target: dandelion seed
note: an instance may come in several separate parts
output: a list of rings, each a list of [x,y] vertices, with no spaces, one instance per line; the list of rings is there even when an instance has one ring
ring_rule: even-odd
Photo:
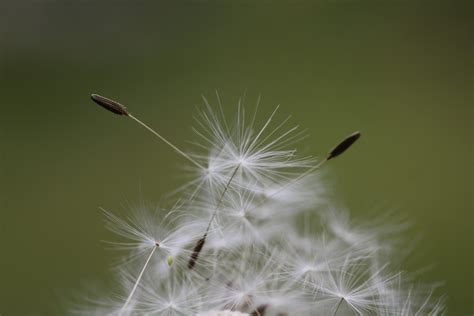
[[[214,115],[206,99],[204,99],[208,112],[202,112],[202,119],[209,124],[209,129],[206,129],[206,125],[198,121],[210,136],[195,130],[198,134],[218,152],[220,163],[217,168],[221,174],[231,169],[232,171],[228,181],[224,185],[216,206],[203,237],[197,241],[188,265],[189,269],[193,268],[201,252],[213,221],[222,204],[223,199],[235,179],[239,187],[246,186],[248,182],[263,183],[267,181],[276,181],[278,177],[283,177],[287,171],[282,172],[277,169],[300,168],[310,166],[307,159],[299,160],[293,159],[294,151],[273,150],[283,145],[283,139],[297,129],[293,128],[277,137],[273,141],[265,142],[281,128],[283,124],[279,125],[265,137],[264,134],[279,107],[276,108],[255,136],[251,133],[252,127],[246,128],[244,124],[245,114],[239,108],[235,130],[231,133],[226,122],[221,123],[216,115]],[[236,178],[238,171],[243,172]],[[265,174],[270,171],[274,174]],[[251,122],[254,123],[254,117]]]

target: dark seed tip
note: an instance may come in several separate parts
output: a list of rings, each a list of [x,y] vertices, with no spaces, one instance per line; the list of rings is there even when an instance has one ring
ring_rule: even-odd
[[[354,142],[355,142],[360,138],[361,134],[359,131],[357,131],[348,136],[335,147],[332,149],[328,155],[327,160],[333,159],[334,158],[340,155],[345,152],[348,148],[352,146]]]
[[[121,104],[117,102],[97,94],[91,94],[91,99],[96,103],[102,107],[118,115],[123,115],[128,116],[129,114],[126,109],[126,107]]]

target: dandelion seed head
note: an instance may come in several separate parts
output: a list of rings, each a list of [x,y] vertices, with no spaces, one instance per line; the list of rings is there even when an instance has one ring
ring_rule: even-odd
[[[395,259],[400,257],[400,233],[409,226],[405,221],[397,221],[393,224],[388,216],[378,213],[365,222],[354,220],[347,210],[335,206],[319,168],[326,162],[345,152],[361,135],[357,132],[347,137],[330,151],[326,158],[318,162],[310,155],[302,155],[295,145],[308,134],[297,125],[291,125],[290,116],[282,119],[278,106],[261,121],[257,115],[258,102],[246,113],[243,100],[239,100],[234,119],[225,119],[221,98],[217,94],[217,105],[213,106],[203,97],[204,108],[196,117],[194,149],[190,154],[181,150],[160,134],[131,114],[120,103],[94,95],[93,100],[114,113],[133,120],[151,132],[189,162],[184,168],[190,179],[169,196],[179,195],[173,206],[160,208],[143,203],[130,207],[123,216],[104,210],[107,228],[116,234],[118,241],[107,243],[116,249],[125,251],[122,262],[112,270],[117,284],[112,290],[86,296],[84,305],[71,311],[80,315],[143,316],[210,316],[369,315],[441,315],[445,314],[444,299],[435,298],[435,286],[414,286],[414,278],[398,271]]]

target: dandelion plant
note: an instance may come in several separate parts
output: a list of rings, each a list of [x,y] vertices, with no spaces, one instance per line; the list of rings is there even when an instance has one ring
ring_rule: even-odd
[[[361,136],[361,132],[354,132],[340,141],[321,159],[300,155],[295,146],[307,134],[298,125],[290,125],[290,117],[279,119],[279,106],[260,123],[257,111],[259,102],[247,113],[240,101],[233,121],[226,118],[218,95],[216,108],[204,97],[204,108],[195,118],[193,150],[186,151],[177,147],[166,137],[130,113],[128,108],[113,100],[93,93],[91,100],[114,114],[130,119],[153,134],[165,145],[182,157],[189,180],[174,191],[175,204],[166,211],[144,205],[129,209],[130,214],[123,218],[108,210],[103,210],[107,228],[123,238],[118,242],[110,242],[111,247],[123,252],[123,257],[113,269],[117,286],[101,295],[95,294],[73,310],[74,314],[93,315],[237,316],[350,315],[444,315],[443,298],[435,299],[434,285],[423,285],[398,267],[401,252],[398,233],[407,228],[406,223],[391,224],[383,214],[366,223],[352,220],[348,211],[339,207],[327,192],[320,173],[323,165],[345,153]]]

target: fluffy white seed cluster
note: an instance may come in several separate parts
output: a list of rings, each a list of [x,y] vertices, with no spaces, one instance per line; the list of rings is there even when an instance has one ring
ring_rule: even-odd
[[[265,316],[316,315],[442,315],[444,311],[443,300],[432,297],[435,286],[415,284],[411,275],[398,271],[401,260],[406,253],[400,252],[398,234],[407,227],[405,223],[386,224],[387,217],[381,216],[367,223],[353,221],[346,210],[335,207],[322,183],[317,160],[309,156],[298,156],[294,144],[306,135],[296,126],[287,127],[289,119],[276,120],[276,109],[264,122],[257,119],[256,110],[248,116],[239,104],[235,120],[227,121],[224,117],[221,104],[215,112],[205,99],[205,108],[196,119],[194,151],[184,155],[192,164],[185,170],[190,179],[179,191],[179,197],[172,208],[166,211],[143,204],[134,208],[123,218],[104,210],[108,228],[124,238],[111,245],[127,253],[114,269],[117,285],[104,295],[91,294],[87,297],[88,303],[74,309],[74,313],[90,315],[164,315],[237,316],[242,315]]]

